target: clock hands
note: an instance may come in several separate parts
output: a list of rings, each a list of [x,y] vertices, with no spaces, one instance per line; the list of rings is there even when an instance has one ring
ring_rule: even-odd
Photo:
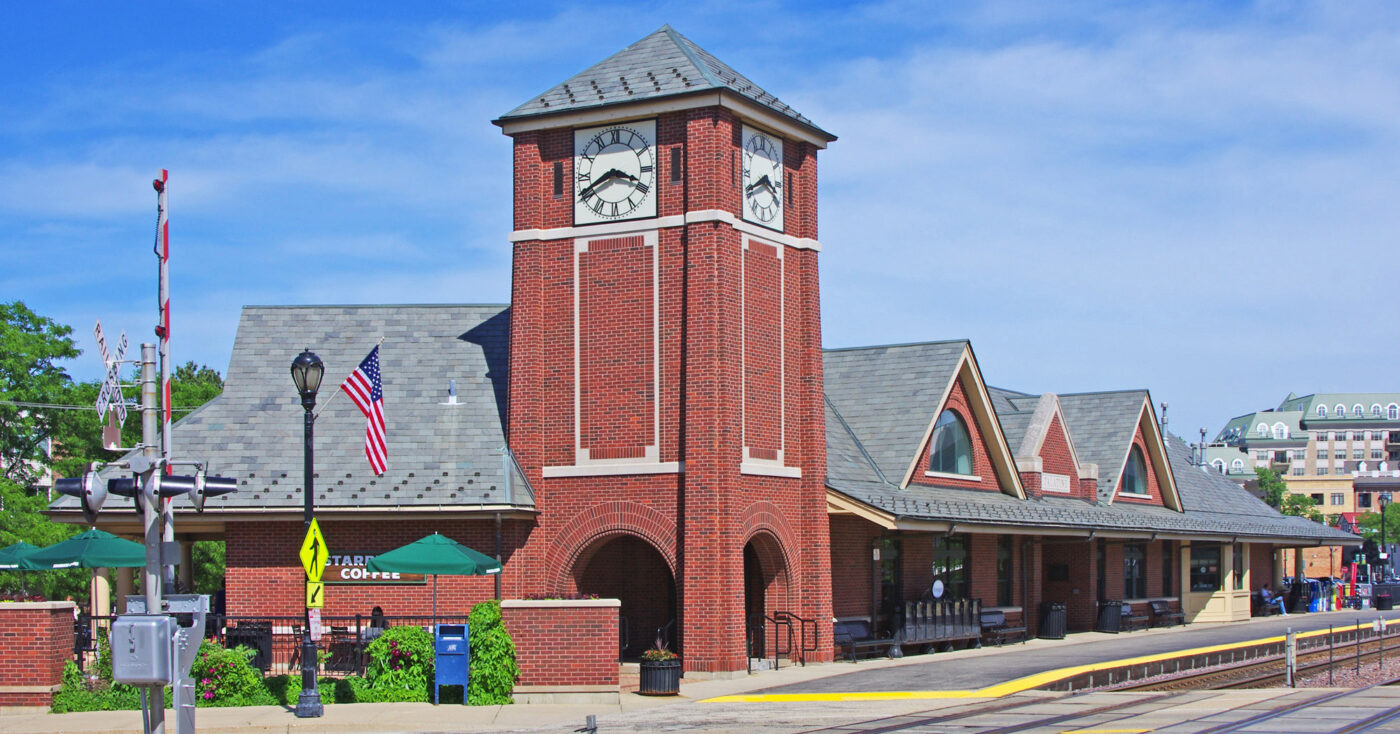
[[[746,196],[752,197],[757,189],[766,188],[772,196],[777,197],[777,191],[775,186],[766,174],[757,181],[747,186],[745,190]]]
[[[633,182],[639,183],[639,179],[635,176],[615,168],[606,172],[586,188],[579,192],[579,199],[586,199],[595,192],[598,187],[614,179],[620,178],[629,180]]]

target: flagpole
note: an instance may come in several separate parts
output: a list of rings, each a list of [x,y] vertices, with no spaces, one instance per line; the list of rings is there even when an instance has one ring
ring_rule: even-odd
[[[324,401],[320,403],[320,407],[318,407],[313,415],[315,417],[319,417],[319,415],[332,400],[342,392],[344,381],[341,384],[337,386],[337,390],[328,398]],[[385,337],[381,336],[376,344],[376,349],[382,346]]]

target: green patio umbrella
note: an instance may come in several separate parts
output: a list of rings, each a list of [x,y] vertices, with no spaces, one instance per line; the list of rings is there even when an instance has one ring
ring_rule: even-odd
[[[373,557],[367,564],[368,571],[377,572],[391,572],[433,574],[433,616],[436,617],[437,576],[441,574],[452,575],[483,575],[500,574],[502,566],[498,561],[442,535],[435,533],[412,543]]]
[[[39,550],[38,546],[21,541],[15,543],[0,550],[0,570],[15,570],[20,572],[21,593],[27,594],[27,585],[25,581],[25,573],[28,569],[22,565],[22,560],[32,553]]]
[[[72,568],[139,567],[145,566],[145,546],[94,528],[73,537],[29,554],[21,560],[21,567],[33,570],[51,570]]]
[[[0,549],[0,570],[28,570],[21,563],[23,559],[34,552],[40,550],[37,546],[21,541]]]

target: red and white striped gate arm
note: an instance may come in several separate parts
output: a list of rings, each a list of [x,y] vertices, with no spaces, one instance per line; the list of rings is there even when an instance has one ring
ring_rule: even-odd
[[[160,323],[156,330],[159,338],[159,351],[162,404],[161,454],[166,461],[166,474],[171,474],[172,468],[169,464],[172,450],[171,437],[172,409],[171,402],[171,381],[169,351],[171,317],[170,312],[169,281],[169,234],[166,184],[168,180],[168,170],[161,169],[159,177],[152,182],[158,196],[158,214],[155,252],[159,261],[159,295]]]

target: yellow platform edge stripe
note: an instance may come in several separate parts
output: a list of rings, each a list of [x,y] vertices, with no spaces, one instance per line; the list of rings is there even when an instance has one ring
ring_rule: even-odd
[[[740,694],[701,699],[701,703],[843,702],[983,698],[998,698],[1034,689],[1082,674],[1102,671],[1128,666],[1225,651],[1285,641],[1286,635],[1274,636],[1230,643],[1062,668],[1022,677],[976,690],[941,690],[770,694]],[[1372,624],[1354,624],[1331,628],[1333,634],[1369,628]],[[1321,629],[1296,633],[1296,637],[1302,639],[1325,636],[1330,630]],[[1400,620],[1383,620],[1386,627]]]

